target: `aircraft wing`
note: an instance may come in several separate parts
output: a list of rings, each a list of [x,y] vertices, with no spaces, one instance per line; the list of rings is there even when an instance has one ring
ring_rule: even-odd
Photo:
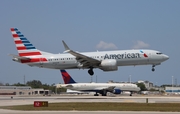
[[[26,57],[24,57],[12,54],[8,54],[14,58],[16,58],[22,60],[30,60],[30,58]]]
[[[87,93],[89,92],[78,91],[69,89],[68,88],[66,92],[69,93],[75,93],[80,94]]]
[[[60,88],[64,87],[65,88],[73,88],[73,85],[69,84],[62,84],[61,83]]]
[[[115,87],[116,86],[111,86],[107,87],[101,87],[95,89],[97,90],[102,90],[113,91]]]
[[[69,84],[64,87],[68,88],[72,88],[73,86],[74,85],[69,85]]]
[[[64,41],[62,41],[65,48],[65,52],[67,52],[75,56],[77,61],[81,63],[83,66],[83,67],[98,66],[100,66],[98,65],[102,62],[98,60],[87,56],[74,51],[70,49]]]

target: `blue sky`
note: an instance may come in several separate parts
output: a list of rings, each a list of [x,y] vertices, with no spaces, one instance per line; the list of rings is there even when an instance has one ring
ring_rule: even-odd
[[[59,70],[55,70],[35,67],[31,67],[17,63],[11,60],[12,58],[7,54],[18,54],[10,31],[10,27],[17,27],[30,41],[37,48],[44,51],[54,53],[62,53],[64,49],[62,42],[63,39],[73,50],[81,52],[101,50],[109,50],[141,48],[152,49],[158,50],[170,56],[170,59],[159,66],[156,66],[156,72],[151,72],[151,66],[140,66],[132,67],[134,66],[119,67],[118,71],[108,72],[104,72],[98,69],[94,70],[95,74],[93,78],[94,82],[97,75],[98,82],[106,82],[110,80],[119,81],[127,81],[130,75],[133,82],[140,80],[148,80],[158,85],[165,84],[171,84],[172,75],[179,85],[180,81],[179,71],[180,65],[179,61],[180,53],[179,51],[180,45],[180,0],[156,0],[151,1],[143,0],[90,0],[33,0],[29,1],[25,0],[1,0],[0,3],[0,28],[1,32],[0,37],[1,37],[0,48],[1,55],[0,74],[0,83],[24,83],[24,74],[26,78],[26,81],[35,80],[39,80],[43,83],[51,84],[54,83],[63,83]],[[80,70],[77,69],[73,70],[67,70],[77,82],[90,82],[91,78],[87,72],[87,70]]]

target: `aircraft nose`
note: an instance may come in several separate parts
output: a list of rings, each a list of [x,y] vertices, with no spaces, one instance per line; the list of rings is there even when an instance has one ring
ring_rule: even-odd
[[[169,58],[169,56],[165,55],[162,57],[166,60],[170,59]]]

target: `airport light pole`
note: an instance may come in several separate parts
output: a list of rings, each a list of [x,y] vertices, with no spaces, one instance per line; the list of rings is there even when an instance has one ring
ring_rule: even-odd
[[[26,85],[25,80],[25,74],[24,77],[24,85]]]
[[[89,76],[91,77],[91,84],[93,81],[93,76]]]
[[[96,76],[96,84],[97,82],[97,74]]]
[[[172,77],[172,94],[173,92],[173,75]]]
[[[55,87],[54,93],[57,94],[57,84],[53,84],[53,87]]]
[[[129,75],[129,81],[131,84],[131,75]]]

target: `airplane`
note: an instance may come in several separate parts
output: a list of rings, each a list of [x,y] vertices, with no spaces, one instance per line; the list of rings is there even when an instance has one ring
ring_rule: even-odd
[[[64,84],[59,85],[64,88],[77,91],[88,92],[95,92],[97,93],[93,95],[96,96],[98,96],[98,93],[102,94],[102,96],[107,96],[107,92],[110,92],[114,94],[121,94],[122,91],[130,91],[130,95],[131,97],[133,92],[137,92],[141,90],[140,89],[136,84],[126,83],[78,83],[74,81],[72,77],[68,74],[69,73],[65,71],[67,70],[60,70],[60,71],[62,75],[63,81],[64,79]]]
[[[79,94],[77,95],[82,94],[89,94],[89,92],[78,91],[69,89],[68,90],[67,88],[66,93],[71,94]]]
[[[155,66],[160,64],[170,58],[168,56],[160,52],[155,50],[139,49],[125,50],[107,51],[87,52],[82,53],[74,51],[68,47],[66,43],[62,40],[65,49],[64,53],[55,54],[42,51],[38,50],[17,28],[11,28],[12,35],[19,55],[10,54],[13,58],[12,60],[17,62],[31,66],[34,66],[42,68],[59,69],[89,69],[88,72],[91,76],[95,74],[94,73],[93,68],[98,68],[104,71],[116,71],[118,70],[118,66],[126,66],[147,65],[152,65],[152,71],[155,71]]]

